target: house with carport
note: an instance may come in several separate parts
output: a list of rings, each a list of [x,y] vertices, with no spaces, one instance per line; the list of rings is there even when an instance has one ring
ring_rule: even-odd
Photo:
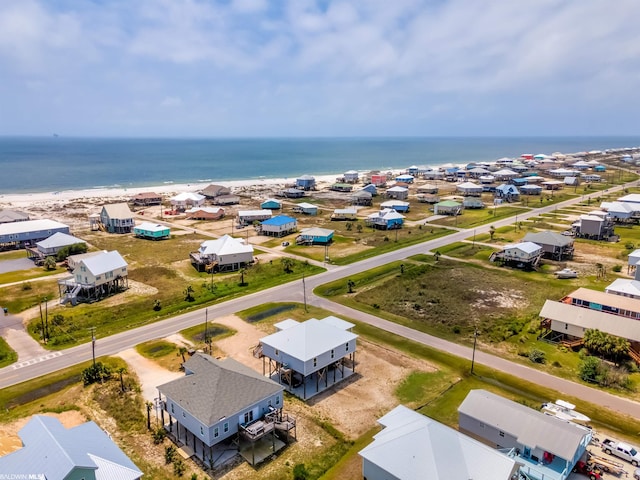
[[[110,233],[127,234],[132,232],[135,225],[134,215],[126,203],[116,203],[116,204],[103,205],[100,215],[100,222],[103,229]]]
[[[305,245],[327,245],[331,243],[333,239],[334,234],[334,230],[317,227],[312,227],[301,230],[300,234],[296,238],[296,244]]]
[[[565,480],[569,478],[576,463],[584,456],[594,433],[587,428],[544,413],[485,390],[478,389],[470,391],[458,409],[459,421],[459,431],[503,452],[520,465],[520,478],[552,480]]]
[[[549,258],[553,260],[560,261],[572,259],[574,251],[574,241],[573,237],[561,234],[551,231],[542,231],[540,232],[530,232],[526,234],[523,240],[525,242],[532,242],[538,245],[542,248],[542,253],[545,258]]]
[[[162,424],[172,439],[188,457],[194,456],[210,468],[216,468],[231,460],[239,453],[252,465],[256,465],[280,450],[295,436],[295,419],[283,413],[283,387],[248,367],[230,358],[219,360],[200,352],[196,353],[183,364],[185,375],[157,387]]]
[[[483,190],[483,186],[472,182],[464,182],[456,185],[456,189],[461,195],[466,196],[481,196]]]
[[[55,479],[74,480],[78,479],[97,480],[115,479],[120,480],[140,480],[144,474],[116,444],[108,433],[92,421],[69,428],[65,427],[57,418],[43,415],[34,415],[18,432],[22,444],[19,449],[0,457],[0,470],[3,478],[20,479]]]
[[[191,262],[198,271],[217,272],[223,272],[236,271],[253,262],[253,256],[254,250],[252,245],[246,244],[243,240],[234,238],[226,234],[219,238],[214,240],[203,241],[198,250],[190,253]]]
[[[328,317],[322,320],[312,319],[300,323],[290,319],[275,325],[277,332],[262,338],[254,354],[263,358],[263,374],[284,386],[286,390],[300,398],[306,400],[342,381],[355,373],[356,340],[358,336],[350,331],[355,325],[335,317]]]
[[[377,421],[384,428],[373,436],[373,442],[358,452],[362,459],[362,477],[367,480],[415,480],[419,479],[440,480],[512,480],[517,474],[519,465],[513,458],[441,423],[400,404]]]
[[[133,205],[138,206],[146,206],[161,205],[163,198],[162,196],[154,192],[142,192],[133,196],[130,200]]]
[[[261,222],[259,229],[260,234],[263,235],[275,237],[282,237],[297,231],[297,221],[295,218],[285,215],[278,215]]]

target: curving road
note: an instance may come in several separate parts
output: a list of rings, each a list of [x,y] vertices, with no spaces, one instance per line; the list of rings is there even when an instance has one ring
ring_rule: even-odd
[[[423,344],[471,360],[471,349],[353,309],[314,295],[312,290],[322,284],[336,280],[420,253],[426,253],[477,234],[487,233],[492,225],[496,228],[512,224],[517,220],[522,220],[579,202],[582,198],[575,198],[561,203],[531,210],[514,217],[499,220],[493,223],[470,229],[458,231],[450,235],[384,254],[346,266],[329,266],[329,270],[305,280],[305,286],[300,280],[208,307],[208,318],[228,315],[243,309],[269,302],[279,302],[294,301],[302,303],[306,298],[307,303],[354,319]],[[636,418],[640,417],[640,403],[619,397],[512,362],[491,354],[477,350],[475,354],[475,362],[553,389],[563,394],[585,399],[601,406]],[[111,355],[149,340],[165,337],[179,330],[204,322],[206,311],[202,309],[97,340],[95,350],[96,356]],[[0,369],[0,389],[62,369],[92,359],[91,342],[59,352],[52,353]],[[609,189],[613,191],[619,190],[632,184]],[[597,192],[585,197],[601,195]]]

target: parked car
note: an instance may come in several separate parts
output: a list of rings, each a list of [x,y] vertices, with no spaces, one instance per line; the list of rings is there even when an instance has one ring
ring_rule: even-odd
[[[606,454],[614,455],[627,461],[636,467],[640,465],[640,454],[637,449],[630,445],[622,442],[617,442],[610,439],[605,439],[602,443],[602,449]]]
[[[636,469],[634,472],[633,476],[635,480],[640,480],[640,469]]]
[[[283,241],[285,242],[282,242],[282,246],[285,247],[289,246],[290,244],[291,243],[287,241]]]

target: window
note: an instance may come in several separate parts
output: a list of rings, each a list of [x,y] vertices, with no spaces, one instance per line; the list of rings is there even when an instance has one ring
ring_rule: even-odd
[[[253,421],[253,411],[249,411],[244,414],[244,422],[245,424],[249,423]]]
[[[333,359],[335,355],[334,349],[332,349],[331,352],[331,358]]]
[[[317,358],[314,358],[313,361],[313,367],[316,367],[317,365]]]
[[[347,344],[349,343],[345,344],[345,350],[348,351],[349,351],[349,344]]]
[[[174,405],[172,402],[171,407],[171,413],[175,413],[174,409]]]
[[[275,355],[278,356],[279,356],[279,350],[277,349],[275,349]]]
[[[186,414],[183,410],[182,414],[183,418],[186,418]]]
[[[223,430],[226,434],[229,430],[229,423],[227,422],[226,421],[223,425]]]
[[[276,402],[275,400],[276,405],[279,405],[280,403],[280,397],[278,397],[280,396],[276,397]]]
[[[214,438],[220,437],[219,436],[219,427],[215,427],[214,430]]]
[[[485,424],[484,423],[480,423],[479,426],[481,428],[485,428]]]
[[[500,431],[499,434],[500,437],[504,437],[505,435],[503,431]]]
[[[201,435],[204,435],[204,429],[201,425],[200,430]]]

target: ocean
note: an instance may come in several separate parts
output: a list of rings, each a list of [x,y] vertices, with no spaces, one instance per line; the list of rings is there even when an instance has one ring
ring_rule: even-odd
[[[504,137],[344,138],[242,138],[224,139],[114,138],[18,137],[0,137],[0,194],[49,192],[95,188],[122,188],[152,186],[170,183],[221,183],[225,181],[267,178],[294,178],[304,174],[319,175],[340,174],[348,170],[377,170],[402,169],[414,165],[465,164],[476,161],[493,161],[503,157],[518,157],[524,153],[570,153],[640,145],[640,137],[613,137]]]

